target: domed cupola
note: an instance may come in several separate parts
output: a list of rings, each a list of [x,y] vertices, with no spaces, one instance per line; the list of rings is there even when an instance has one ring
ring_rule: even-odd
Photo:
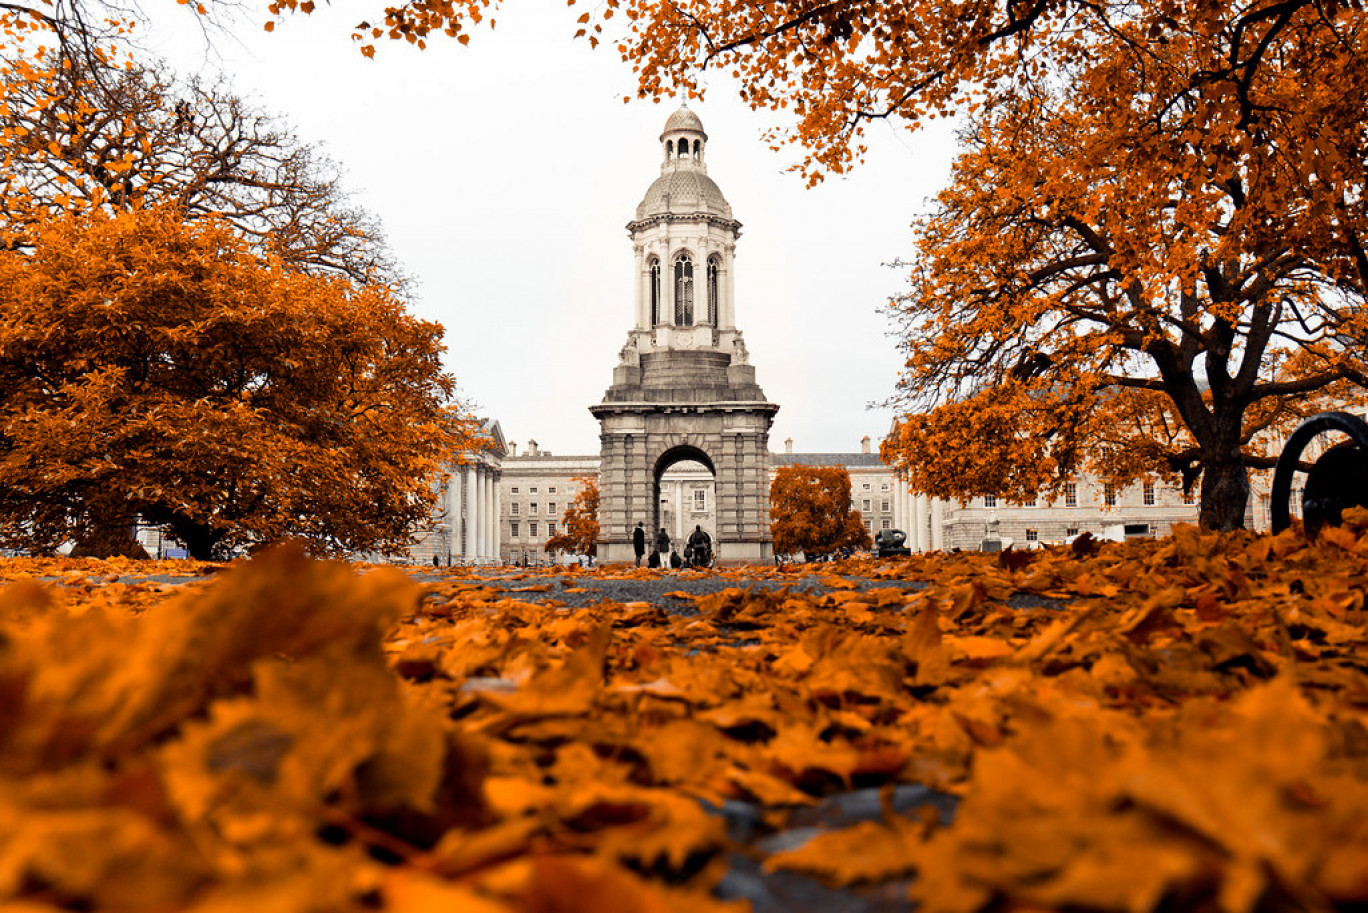
[[[705,152],[708,137],[697,114],[685,105],[669,117],[660,138],[664,157],[659,178],[651,184],[636,211],[636,220],[641,221],[655,216],[703,214],[730,220],[733,212],[718,186],[707,174]]]
[[[635,325],[621,354],[625,366],[642,368],[641,383],[659,379],[638,360],[662,353],[687,351],[695,361],[716,361],[717,378],[750,376],[745,348],[735,324],[733,273],[735,250],[741,227],[718,187],[706,173],[705,152],[708,136],[698,115],[685,105],[670,115],[659,138],[664,156],[660,176],[653,181],[627,228],[635,249],[637,265],[637,301]],[[733,382],[719,379],[714,387]],[[752,381],[737,381],[748,388]]]

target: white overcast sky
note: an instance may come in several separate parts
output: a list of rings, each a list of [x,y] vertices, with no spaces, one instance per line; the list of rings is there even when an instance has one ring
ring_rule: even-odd
[[[445,325],[448,366],[479,413],[499,421],[508,440],[568,455],[598,453],[598,427],[586,407],[601,400],[634,314],[633,252],[624,227],[660,168],[659,132],[678,101],[654,103],[633,99],[634,76],[613,50],[571,38],[579,8],[518,1],[499,11],[497,28],[476,30],[468,47],[439,36],[424,52],[388,41],[367,61],[348,36],[359,15],[322,5],[315,15],[289,18],[268,35],[255,11],[207,46],[185,16],[164,16],[144,27],[143,42],[183,73],[226,71],[238,93],[288,120],[302,141],[319,144],[344,167],[357,201],[378,215],[397,258],[416,279],[415,313]],[[882,264],[913,255],[909,222],[945,182],[954,149],[945,127],[913,133],[893,124],[875,127],[865,164],[812,190],[786,168],[799,153],[770,151],[760,134],[784,115],[746,109],[729,82],[714,74],[704,101],[691,103],[709,133],[708,166],[743,226],[736,259],[736,315],[763,390],[780,408],[771,432],[771,449],[779,451],[790,436],[799,452],[855,450],[864,434],[877,441],[888,431],[891,412],[866,407],[892,394],[901,360],[880,307],[907,284],[903,271]]]

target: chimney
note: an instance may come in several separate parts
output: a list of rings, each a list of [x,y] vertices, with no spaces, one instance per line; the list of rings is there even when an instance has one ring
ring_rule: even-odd
[[[791,455],[793,452],[793,441],[792,437],[788,437],[785,441],[785,453]]]
[[[517,448],[518,446],[516,442],[508,442],[507,446],[508,448],[509,454],[512,458],[517,456]]]
[[[538,447],[537,443],[534,439],[530,439],[527,443],[527,456],[534,457],[538,456]]]
[[[861,439],[861,453],[868,454],[871,450],[871,438],[867,435]]]

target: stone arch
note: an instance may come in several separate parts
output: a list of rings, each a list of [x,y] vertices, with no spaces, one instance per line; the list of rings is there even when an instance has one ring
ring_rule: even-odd
[[[665,527],[673,545],[682,551],[683,541],[695,525],[701,526],[715,541],[718,535],[717,486],[719,475],[716,463],[703,446],[702,435],[667,435],[660,452],[651,466],[651,511],[653,536]],[[675,496],[670,506],[662,506],[662,499],[669,499],[665,489],[665,476],[670,469],[682,463],[696,463],[702,465],[712,477],[707,481],[695,480],[688,485],[690,492],[682,492],[683,485],[672,485],[670,493]],[[704,510],[696,517],[692,492],[695,488],[703,490]]]
[[[702,442],[698,440],[690,440],[696,436],[671,436],[672,440],[667,441],[665,447],[655,460],[652,468],[653,476],[658,481],[660,476],[674,464],[685,461],[695,461],[701,463],[711,472],[716,474],[716,467],[711,457],[700,445]]]

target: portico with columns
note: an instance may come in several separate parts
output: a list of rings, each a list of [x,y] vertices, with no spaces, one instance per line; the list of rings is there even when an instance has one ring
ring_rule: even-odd
[[[485,427],[490,442],[481,450],[467,454],[465,463],[454,467],[449,479],[448,509],[451,513],[448,524],[451,531],[452,563],[469,564],[498,563],[500,547],[500,484],[501,460],[508,452],[499,423],[495,422]]]

